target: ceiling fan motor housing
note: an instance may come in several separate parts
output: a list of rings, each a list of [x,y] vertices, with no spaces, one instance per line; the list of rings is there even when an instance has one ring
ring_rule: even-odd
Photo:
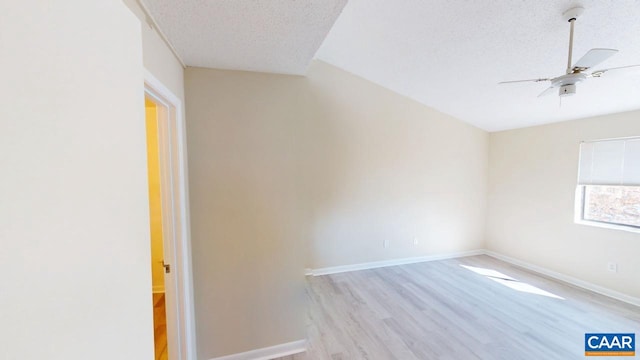
[[[568,84],[560,87],[559,92],[559,96],[563,97],[575,95],[576,93],[576,85],[574,84]]]
[[[576,94],[576,84],[583,81],[587,78],[585,74],[578,72],[564,75],[557,77],[551,80],[553,87],[559,87],[559,95],[562,97],[567,96],[571,96]]]

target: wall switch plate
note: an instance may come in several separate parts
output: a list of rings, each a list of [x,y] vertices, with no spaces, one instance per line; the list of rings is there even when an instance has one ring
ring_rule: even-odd
[[[610,261],[607,265],[607,267],[608,271],[616,273],[618,269],[617,268],[617,263],[611,262]]]
[[[383,246],[384,248],[388,248],[389,246],[389,240],[384,240],[383,242]]]
[[[413,241],[413,245],[416,246],[419,244],[419,241],[417,237],[414,237]]]

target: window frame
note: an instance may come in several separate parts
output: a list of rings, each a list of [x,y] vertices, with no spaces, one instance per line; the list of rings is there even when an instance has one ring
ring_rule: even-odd
[[[588,220],[584,218],[586,193],[586,187],[590,185],[578,184],[576,187],[574,217],[574,222],[577,224],[610,229],[615,230],[619,230],[636,233],[640,233],[640,227],[636,226],[595,220]],[[617,186],[615,185],[609,185],[591,184],[591,186]]]

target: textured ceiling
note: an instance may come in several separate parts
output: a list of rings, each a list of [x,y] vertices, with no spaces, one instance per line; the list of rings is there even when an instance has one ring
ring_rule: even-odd
[[[187,66],[293,74],[304,74],[311,60],[344,6],[347,0],[143,0],[144,4]]]
[[[558,95],[536,98],[548,85],[544,83],[497,85],[499,81],[561,76],[566,70],[569,32],[569,25],[560,15],[571,6],[579,4],[587,9],[576,23],[574,43],[574,62],[592,47],[615,48],[621,51],[595,68],[606,68],[640,63],[640,1],[628,0],[595,1],[533,0],[456,1],[436,0],[349,0],[316,56],[320,59],[486,130],[493,131],[573,119],[640,108],[640,67],[628,77],[612,72],[599,79],[590,79],[578,85],[577,96],[563,98],[561,107]]]
[[[560,15],[571,6],[582,5],[586,10],[576,23],[574,51],[574,62],[591,48],[613,48],[621,51],[595,68],[607,68],[640,63],[640,0],[487,0],[483,1],[419,0],[348,0],[320,0],[142,0],[187,65],[204,67],[295,74],[304,74],[313,56],[488,131],[495,131],[631,110],[640,108],[640,67],[625,73],[607,73],[601,78],[578,84],[577,95],[560,99],[557,94],[539,98],[538,94],[548,87],[547,83],[527,83],[496,85],[499,81],[555,77],[565,72],[567,58],[569,26]]]

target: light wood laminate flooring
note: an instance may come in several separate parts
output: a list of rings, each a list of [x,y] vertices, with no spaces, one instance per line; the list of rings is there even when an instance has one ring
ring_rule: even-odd
[[[153,293],[154,315],[154,333],[155,355],[155,360],[168,360],[167,341],[166,316],[165,293]]]
[[[584,359],[584,332],[632,332],[640,335],[640,308],[579,288],[540,275],[487,256],[470,257],[398,266],[307,278],[309,348],[307,352],[281,358],[279,360],[307,360],[316,359],[347,360],[370,359],[374,360],[459,359],[507,359],[511,360],[544,359]],[[536,288],[550,293],[543,295],[536,293]]]

